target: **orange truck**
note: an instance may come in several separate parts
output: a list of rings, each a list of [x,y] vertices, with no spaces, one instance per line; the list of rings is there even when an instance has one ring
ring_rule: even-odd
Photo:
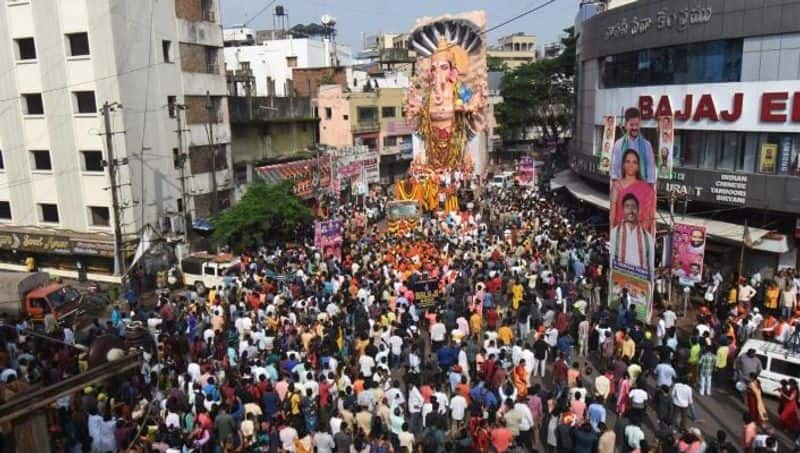
[[[10,319],[27,318],[33,322],[42,323],[47,313],[52,313],[58,322],[79,314],[83,301],[83,296],[78,290],[70,286],[50,281],[48,274],[40,272],[28,272],[24,273],[12,272],[0,272],[0,313],[6,314]]]

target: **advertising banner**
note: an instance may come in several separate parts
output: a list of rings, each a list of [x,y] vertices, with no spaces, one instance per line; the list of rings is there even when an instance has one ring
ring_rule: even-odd
[[[325,259],[334,258],[341,259],[342,244],[344,236],[344,222],[341,220],[329,220],[325,221],[315,221],[314,244],[317,249],[321,250]]]
[[[439,296],[439,287],[438,280],[434,279],[418,281],[411,286],[414,294],[414,300],[418,307],[424,309],[434,306]]]
[[[519,159],[517,171],[518,171],[518,181],[520,185],[525,186],[530,186],[535,184],[535,167],[533,158],[529,156],[524,156]]]
[[[613,115],[608,115],[603,117],[603,123],[604,125],[601,143],[601,149],[598,168],[601,173],[608,173],[610,169],[612,150],[614,143],[616,127],[616,117]]]
[[[673,240],[672,244],[673,262],[672,268],[673,274],[677,276],[679,280],[679,284],[683,286],[694,286],[694,284],[702,280],[702,276],[706,235],[706,230],[704,226],[698,226],[682,224],[675,224],[673,231]]]
[[[658,178],[667,179],[672,179],[673,165],[674,131],[674,119],[672,115],[659,117],[658,121],[659,141],[657,160]]]
[[[616,168],[610,168],[610,282],[611,308],[619,307],[620,302],[637,304],[637,312],[643,320],[648,311],[652,298],[652,290],[655,264],[656,234],[656,165],[651,144],[643,137],[630,135],[627,130],[625,135],[614,144],[610,160]]]
[[[761,153],[759,165],[759,172],[766,173],[775,173],[777,164],[778,144],[765,143],[761,145]]]

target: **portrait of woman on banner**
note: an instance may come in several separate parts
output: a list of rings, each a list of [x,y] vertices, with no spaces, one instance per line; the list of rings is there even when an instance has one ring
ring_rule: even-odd
[[[620,179],[612,179],[611,186],[611,211],[612,227],[616,227],[624,220],[623,201],[626,195],[633,194],[638,202],[638,222],[643,229],[649,232],[653,230],[655,219],[655,191],[654,186],[643,179],[639,155],[636,149],[628,149],[623,154],[619,171]]]

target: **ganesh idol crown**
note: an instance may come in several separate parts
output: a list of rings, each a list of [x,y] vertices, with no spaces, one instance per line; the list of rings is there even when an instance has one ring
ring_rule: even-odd
[[[404,108],[406,119],[415,126],[414,157],[411,168],[411,177],[424,178],[449,172],[482,173],[487,159],[485,147],[476,138],[486,127],[486,101],[487,97],[486,50],[483,34],[486,21],[484,12],[478,11],[456,15],[419,19],[410,37],[410,45],[417,54],[416,72],[406,97]]]

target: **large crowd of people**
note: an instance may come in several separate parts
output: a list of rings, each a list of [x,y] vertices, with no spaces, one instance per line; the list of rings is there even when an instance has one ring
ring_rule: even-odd
[[[51,341],[29,335],[26,320],[3,319],[0,337],[0,401],[7,401],[37,385],[50,385],[88,369],[88,358],[71,344],[88,345],[106,334],[130,339],[131,326],[142,326],[153,340],[145,341],[141,371],[90,386],[59,400],[47,413],[52,446],[58,452],[152,451],[345,453],[434,452],[702,452],[777,451],[775,428],[798,433],[797,381],[784,382],[779,418],[768,418],[758,378],[762,365],[754,351],[738,354],[743,341],[754,336],[785,340],[793,329],[799,280],[790,270],[756,282],[759,291],[744,280],[725,295],[723,278],[714,281],[709,300],[697,310],[697,319],[681,329],[676,313],[662,297],[651,320],[638,319],[635,306],[610,307],[607,301],[607,226],[593,227],[582,212],[556,194],[517,186],[506,188],[477,188],[461,213],[426,215],[413,232],[397,236],[388,235],[380,220],[387,198],[373,195],[366,202],[341,204],[334,212],[348,224],[340,257],[322,256],[307,237],[292,246],[263,247],[240,253],[241,276],[202,295],[191,291],[163,292],[156,305],[117,303],[109,317],[81,330],[62,325]],[[698,429],[695,400],[716,394],[722,389],[740,391],[747,408],[735,436]],[[7,426],[2,429],[6,447],[13,437]],[[428,284],[424,300],[416,297],[422,284]]]

